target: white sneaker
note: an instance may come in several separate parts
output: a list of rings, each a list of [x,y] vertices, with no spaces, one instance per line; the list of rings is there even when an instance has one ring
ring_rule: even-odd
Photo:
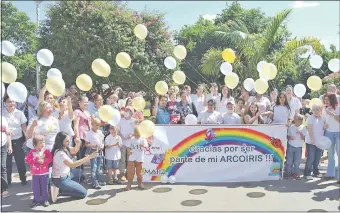
[[[308,180],[313,180],[313,177],[311,176],[306,176],[305,178]]]
[[[1,195],[2,198],[6,198],[10,196],[10,195],[8,191],[4,191]]]
[[[322,174],[319,174],[314,177],[321,178],[324,176]]]

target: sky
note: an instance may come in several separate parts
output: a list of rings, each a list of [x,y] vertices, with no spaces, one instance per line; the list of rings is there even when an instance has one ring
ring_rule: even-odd
[[[278,12],[288,8],[294,8],[288,19],[288,28],[292,33],[292,37],[301,38],[307,36],[318,37],[324,45],[329,48],[330,44],[334,44],[340,50],[339,32],[340,20],[340,1],[239,1],[242,7],[248,9],[255,8],[259,8],[265,13],[270,16],[274,16]],[[151,11],[155,10],[166,13],[165,20],[170,28],[170,30],[179,30],[185,25],[189,25],[194,24],[201,15],[208,19],[212,19],[225,8],[226,1],[127,1],[128,7],[136,11],[142,11],[146,8]],[[36,21],[36,5],[34,1],[10,1],[21,11],[26,12],[32,21]],[[50,4],[53,4],[53,1],[43,1],[40,5],[40,20],[45,19],[45,12]]]

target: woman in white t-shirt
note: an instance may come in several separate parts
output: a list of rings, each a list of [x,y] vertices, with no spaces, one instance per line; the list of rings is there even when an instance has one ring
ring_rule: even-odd
[[[218,93],[218,85],[216,83],[212,83],[210,89],[211,93],[206,95],[205,101],[204,105],[207,106],[208,104],[207,102],[210,100],[214,100],[216,103],[216,109],[219,105],[220,106],[221,99],[221,95],[222,94]]]
[[[77,161],[73,162],[71,155],[70,142],[70,138],[65,132],[61,132],[56,135],[55,139],[55,143],[52,150],[53,159],[52,176],[52,181],[55,187],[59,188],[61,196],[70,196],[74,198],[79,198],[84,199],[87,195],[87,190],[81,185],[72,179],[78,178],[75,175],[79,173],[71,171],[71,167],[73,169],[85,163],[98,156],[98,152],[94,152],[91,154]],[[58,194],[58,190],[51,190],[53,203],[55,202]],[[75,138],[75,143],[80,144],[81,142],[79,138]]]
[[[67,133],[71,140],[71,144],[72,142],[73,136],[75,135],[73,129],[72,130],[73,113],[72,100],[70,96],[68,96],[65,100],[65,98],[61,101],[60,106],[60,110],[58,119],[59,119],[60,132],[61,131]],[[73,147],[73,144],[72,145]]]
[[[128,183],[126,189],[130,190],[134,178],[134,174],[136,173],[138,185],[138,188],[144,189],[144,187],[142,183],[143,178],[143,174],[142,172],[145,153],[145,148],[149,147],[148,146],[146,139],[142,138],[138,129],[138,127],[135,127],[133,136],[129,142],[127,146],[128,148],[129,159],[128,160]]]
[[[43,101],[39,103],[38,114],[39,112],[38,117],[33,118],[29,123],[29,125],[27,133],[27,137],[31,139],[31,137],[32,139],[34,134],[39,134],[45,136],[46,149],[51,150],[52,150],[55,140],[56,135],[60,132],[59,121],[57,118],[52,115],[53,109],[50,103],[46,102],[47,101]],[[32,140],[31,140],[27,142],[27,147],[31,148],[29,149],[34,149],[32,142]]]
[[[7,167],[6,163],[7,157],[7,153],[10,154],[12,154],[11,135],[9,131],[8,130],[8,123],[6,118],[2,116],[1,117],[1,164],[1,197],[4,198],[9,196],[9,192],[7,191],[8,187],[6,168]]]
[[[277,100],[274,106],[273,107],[273,111],[271,112],[270,113],[271,116],[273,121],[271,122],[274,124],[285,124],[289,125],[289,124],[292,119],[290,116],[290,107],[287,101],[286,95],[283,93],[281,93],[278,97],[277,95]]]
[[[203,85],[198,85],[197,89],[196,90],[196,94],[193,94],[191,97],[192,101],[194,104],[196,108],[198,114],[199,113],[200,113],[204,111],[205,109],[205,104],[204,106],[205,98],[205,97],[203,93],[204,92],[204,88]]]
[[[310,180],[314,178],[311,175],[312,170],[315,177],[322,177],[322,176],[319,171],[318,167],[322,156],[323,150],[319,149],[315,144],[316,140],[322,136],[324,135],[324,127],[325,123],[321,116],[322,108],[322,107],[317,105],[313,105],[312,109],[313,115],[310,115],[307,120],[307,130],[308,134],[306,136],[306,141],[305,139],[306,144],[307,152],[308,153],[307,160],[304,171],[304,177]]]
[[[257,104],[253,102],[253,103],[250,104],[249,109],[246,115],[244,115],[244,123],[247,124],[264,124],[263,119],[260,112],[259,113],[259,108]]]
[[[220,103],[218,107],[217,105],[217,111],[221,113],[222,113],[222,114],[227,112],[227,108],[226,107],[228,102],[235,102],[234,98],[232,97],[231,96],[229,88],[225,85],[226,86],[223,86],[222,90],[222,94],[220,99]]]
[[[295,114],[299,114],[300,113],[300,109],[302,106],[302,105],[299,99],[293,96],[293,90],[292,86],[287,86],[285,92],[291,110],[290,115],[291,118],[294,118]]]
[[[25,136],[27,129],[26,124],[27,120],[23,112],[17,109],[16,108],[16,102],[12,100],[7,96],[4,99],[6,106],[5,110],[2,111],[2,115],[7,119],[8,125],[8,130],[11,134],[11,138],[13,153],[7,155],[7,180],[10,185],[12,181],[12,160],[14,155],[14,157],[22,185],[27,185],[26,177],[25,154],[23,147],[26,140]]]
[[[325,136],[329,138],[332,142],[331,146],[328,150],[328,166],[327,171],[326,178],[330,179],[336,177],[338,178],[338,181],[340,181],[340,145],[340,108],[337,102],[337,98],[336,95],[332,94],[327,94],[323,96],[324,106],[326,107],[324,108],[322,116],[326,123],[327,128],[325,132]],[[334,157],[336,151],[338,158],[338,160],[337,175],[335,175],[335,161]]]

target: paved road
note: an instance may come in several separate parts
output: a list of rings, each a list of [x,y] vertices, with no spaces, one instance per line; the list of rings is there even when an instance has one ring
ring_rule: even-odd
[[[340,210],[340,190],[339,185],[334,181],[325,181],[320,179],[316,179],[311,181],[303,180],[298,181],[294,180],[270,181],[243,183],[203,184],[177,184],[173,185],[151,184],[146,184],[146,189],[142,191],[135,189],[128,192],[124,191],[125,185],[105,186],[101,190],[97,191],[89,189],[89,195],[86,199],[80,200],[70,200],[65,197],[59,198],[57,203],[46,208],[41,206],[36,207],[33,210],[28,207],[32,201],[32,192],[30,186],[30,181],[26,187],[20,184],[16,173],[14,181],[9,191],[12,196],[2,199],[2,211],[295,211],[324,210],[329,212]],[[324,168],[325,164],[320,167]]]

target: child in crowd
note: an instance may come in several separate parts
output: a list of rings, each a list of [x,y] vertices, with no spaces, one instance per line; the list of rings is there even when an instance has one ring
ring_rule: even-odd
[[[91,165],[91,169],[92,187],[95,189],[101,189],[101,187],[99,184],[99,173],[103,154],[102,151],[104,147],[103,140],[104,142],[104,136],[101,130],[99,130],[101,123],[99,119],[95,118],[93,118],[91,124],[91,130],[86,134],[85,143],[86,147],[87,147],[86,151],[86,155],[92,154],[94,152],[98,151],[98,155],[97,157],[90,160]]]
[[[105,157],[106,167],[108,170],[109,179],[108,183],[109,185],[113,185],[115,183],[120,183],[117,176],[119,173],[119,162],[121,158],[121,153],[120,148],[122,145],[122,141],[121,137],[117,134],[117,128],[114,126],[110,126],[110,133],[105,139]]]
[[[145,153],[145,148],[149,147],[148,146],[146,139],[142,138],[139,131],[138,127],[135,127],[134,132],[133,138],[129,141],[128,148],[129,157],[128,162],[128,183],[126,189],[127,190],[131,190],[131,186],[134,178],[135,172],[137,176],[138,187],[141,189],[144,189],[142,182],[143,175],[142,172],[143,165]]]
[[[303,116],[297,113],[294,117],[294,124],[289,127],[288,130],[288,140],[286,156],[286,169],[285,173],[286,178],[289,178],[300,179],[299,171],[299,167],[301,162],[302,154],[302,148],[304,141],[306,132],[306,128],[302,125],[303,121]]]
[[[300,114],[306,117],[305,118],[306,120],[308,116],[312,114],[310,107],[309,109],[309,104],[310,100],[308,99],[304,99],[302,102],[302,108],[300,108]]]
[[[45,207],[49,206],[48,197],[48,191],[49,169],[49,164],[53,161],[51,152],[47,149],[45,149],[45,141],[44,136],[40,135],[35,135],[33,139],[33,144],[34,148],[27,154],[26,159],[27,164],[30,165],[30,170],[32,177],[33,201],[30,208],[36,207],[40,203]]]
[[[170,114],[170,118],[171,122],[169,123],[173,124],[177,124],[180,118],[180,116],[178,110],[178,102],[176,100],[176,92],[175,94],[174,92],[169,94],[169,100],[166,107],[168,110]]]
[[[322,177],[322,176],[319,171],[318,167],[323,153],[323,150],[319,149],[315,144],[316,140],[322,136],[324,135],[324,130],[325,124],[321,116],[322,108],[322,107],[317,105],[313,105],[312,110],[313,114],[308,117],[307,122],[307,127],[308,133],[306,139],[306,146],[308,155],[307,156],[307,160],[306,165],[304,171],[304,177],[309,180],[314,179],[311,175],[312,170],[315,177]]]

